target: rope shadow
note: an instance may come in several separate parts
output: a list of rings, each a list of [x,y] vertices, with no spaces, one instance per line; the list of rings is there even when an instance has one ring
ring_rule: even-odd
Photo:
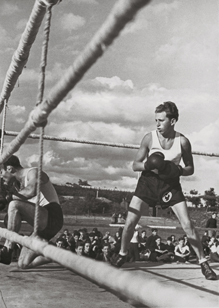
[[[194,284],[175,278],[149,270],[146,268],[145,268],[138,266],[139,267],[127,268],[124,267],[124,271],[125,270],[135,271],[133,270],[141,271],[152,274],[159,277],[167,279],[167,280],[175,282],[192,288],[198,290],[203,291],[210,294],[214,295],[219,296],[219,292],[218,292],[204,288],[205,287],[198,286]],[[185,267],[180,267],[182,268],[176,267],[178,268],[159,268],[159,270],[169,270],[182,269],[187,269]],[[188,269],[196,269],[201,270],[197,267],[189,267]],[[153,265],[150,267],[154,267],[154,263]],[[219,275],[217,275],[217,278],[219,278]],[[217,282],[218,284],[218,281]]]

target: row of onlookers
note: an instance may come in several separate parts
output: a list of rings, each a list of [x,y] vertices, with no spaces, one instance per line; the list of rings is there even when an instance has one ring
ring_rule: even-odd
[[[147,237],[146,230],[140,230],[141,226],[137,225],[130,243],[129,251],[127,257],[127,262],[142,261],[153,261],[189,263],[192,258],[196,258],[194,250],[190,244],[186,235],[183,236],[178,239],[173,235],[169,236],[164,243],[158,234],[158,230],[155,228],[151,230],[151,235]],[[56,240],[56,244],[57,246],[71,251],[76,254],[89,257],[93,259],[110,262],[119,254],[121,243],[121,238],[123,229],[121,226],[112,237],[109,231],[103,234],[95,227],[90,233],[86,228],[74,230],[72,234],[66,228],[64,231]],[[202,238],[202,241],[205,255],[212,261],[219,262],[219,238],[215,236],[210,238],[205,232]]]

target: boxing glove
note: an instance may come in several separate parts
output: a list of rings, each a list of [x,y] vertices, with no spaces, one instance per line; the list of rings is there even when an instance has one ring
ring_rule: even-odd
[[[0,211],[4,210],[6,206],[8,203],[5,197],[1,194],[0,195]]]
[[[164,180],[174,178],[180,177],[183,173],[183,169],[182,166],[178,165],[177,165],[171,161],[166,160],[165,162],[164,160],[164,165],[162,169],[159,170],[159,177]]]
[[[161,152],[154,152],[154,153],[150,155],[147,159],[148,160],[144,163],[144,167],[146,171],[150,171],[156,169],[158,169],[159,170],[164,168],[165,163],[164,159],[165,157],[163,153]]]
[[[15,194],[19,191],[20,187],[20,183],[15,179],[17,178],[12,177],[14,178],[11,178],[6,187],[6,189],[10,196],[10,194]]]

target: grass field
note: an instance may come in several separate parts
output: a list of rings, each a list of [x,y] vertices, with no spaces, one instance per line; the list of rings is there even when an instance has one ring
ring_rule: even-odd
[[[113,237],[119,228],[120,227],[116,225],[112,227],[110,224],[111,220],[110,217],[94,216],[85,216],[65,215],[64,218],[64,225],[62,229],[57,236],[58,237],[63,231],[66,227],[71,234],[74,231],[82,228],[86,228],[90,233],[93,228],[98,228],[98,230],[104,234],[108,230]],[[184,233],[178,221],[175,219],[160,217],[143,216],[138,223],[143,227],[140,231],[144,229],[147,233],[147,236],[151,235],[151,228],[154,227],[158,228],[158,233],[161,237],[164,242],[166,241],[167,237],[173,234],[178,238],[184,234]],[[23,222],[21,227],[20,234],[29,235],[34,229],[27,223]],[[4,213],[0,213],[0,227],[5,227],[3,223]],[[201,237],[205,229],[198,228]]]

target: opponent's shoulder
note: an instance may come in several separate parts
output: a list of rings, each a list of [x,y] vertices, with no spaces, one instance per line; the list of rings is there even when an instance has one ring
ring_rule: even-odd
[[[179,133],[180,137],[180,142],[182,147],[185,147],[190,146],[190,142],[188,138],[184,135],[181,133]]]
[[[34,178],[37,178],[38,170],[38,168],[32,167],[30,168],[24,168],[23,172],[24,176],[27,180],[30,180]]]

